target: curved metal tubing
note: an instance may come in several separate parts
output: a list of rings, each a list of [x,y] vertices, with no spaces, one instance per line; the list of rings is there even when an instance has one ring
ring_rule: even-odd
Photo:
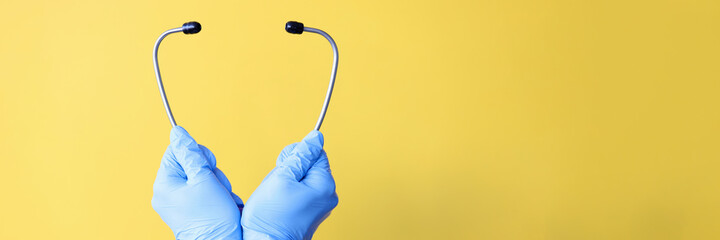
[[[333,66],[331,74],[330,82],[328,88],[321,112],[314,129],[319,131],[323,122],[325,116],[329,105],[333,90],[337,72],[339,55],[337,46],[335,42],[330,35],[325,32],[321,30],[309,27],[304,27],[303,30],[307,32],[310,32],[319,34],[326,38],[330,43],[334,53]]]
[[[166,31],[162,33],[155,43],[153,51],[153,60],[156,78],[165,109],[172,126],[173,127],[177,126],[177,125],[168,102],[167,98],[162,81],[159,69],[158,60],[158,52],[159,46],[162,40],[168,35],[173,33],[182,32],[184,28],[174,28]]]

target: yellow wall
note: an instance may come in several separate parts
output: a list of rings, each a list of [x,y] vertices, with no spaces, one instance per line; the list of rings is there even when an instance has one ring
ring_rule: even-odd
[[[316,234],[317,239],[720,239],[720,2],[715,0],[685,1],[386,1],[382,0],[348,1],[55,1],[4,0],[0,2],[0,196],[0,239],[172,239],[172,234],[150,206],[154,176],[167,143],[170,128],[159,97],[151,61],[152,44],[161,32],[193,19],[203,24],[203,31],[195,36],[172,35],[164,41],[159,55],[167,90],[178,123],[214,152],[238,194],[246,200],[274,163],[284,145],[300,140],[314,125],[323,97],[331,65],[331,50],[320,35],[290,35],[283,30],[284,21],[295,20],[326,30],[338,41],[341,56],[336,91],[323,129],[341,203]]]

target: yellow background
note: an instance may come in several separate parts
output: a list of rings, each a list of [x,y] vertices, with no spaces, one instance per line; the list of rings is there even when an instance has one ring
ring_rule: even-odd
[[[0,195],[0,239],[172,239],[172,233],[151,208],[152,183],[170,131],[155,81],[151,59],[152,45],[161,32],[195,19],[204,25],[201,33],[191,36],[173,34],[162,43],[160,58],[166,89],[178,123],[216,154],[220,165],[241,197],[246,200],[274,164],[277,154],[286,145],[301,139],[314,125],[326,88],[332,57],[327,41],[317,35],[290,35],[282,29],[288,19],[328,31],[340,47],[340,63],[335,93],[323,130],[341,202],[316,233],[316,239],[720,239],[720,2],[715,0],[685,1],[388,1],[378,0],[356,1],[43,1],[5,0],[0,3]]]

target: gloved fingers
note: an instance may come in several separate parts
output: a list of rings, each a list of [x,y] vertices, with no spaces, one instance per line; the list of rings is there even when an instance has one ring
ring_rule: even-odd
[[[281,166],[284,160],[288,158],[290,155],[292,151],[298,143],[292,143],[284,148],[279,155],[276,161],[276,166]]]
[[[212,152],[206,147],[204,145],[198,144],[198,145],[202,151],[206,158],[208,163],[212,169],[213,169],[217,168],[216,163],[217,165],[216,158]]]
[[[329,161],[327,154],[323,149],[318,159],[315,163],[311,168],[311,170],[313,169],[317,170],[318,169],[323,169],[329,172],[331,172],[330,168]]]
[[[244,207],[244,203],[240,197],[234,193],[232,192],[230,192],[231,195],[234,201],[239,208],[243,208]]]
[[[193,184],[203,181],[214,176],[213,169],[203,151],[193,138],[189,134],[185,129],[179,126],[175,126],[171,131],[171,137],[170,135],[172,154],[174,155],[174,159],[179,163],[187,177],[187,184]]]
[[[213,172],[220,183],[222,183],[222,184],[228,192],[230,192],[232,191],[232,187],[228,179],[224,173],[218,168],[215,168]]]
[[[283,176],[299,181],[303,179],[307,173],[308,170],[313,166],[320,156],[323,150],[324,141],[323,136],[319,131],[313,130],[300,142],[295,145],[289,155],[281,161],[279,166],[277,166],[278,172],[282,176]]]
[[[231,195],[234,201],[238,207],[244,207],[242,199],[238,196],[232,192],[232,188],[231,184],[229,180],[222,170],[221,170],[216,166],[217,162],[216,158],[212,152],[208,148],[203,145],[199,145],[207,159],[209,165],[213,168],[213,172],[218,180],[225,188]]]
[[[220,183],[224,186],[227,191],[232,197],[235,202],[238,206],[239,207],[244,207],[243,202],[241,198],[232,192],[232,188],[231,184],[226,176],[219,168],[215,168],[214,173]]]
[[[228,191],[232,191],[232,188],[230,183],[226,176],[216,165],[217,161],[215,156],[214,155],[208,148],[203,145],[198,144],[198,145],[202,151],[204,156],[205,156],[210,167],[217,178],[224,186]]]
[[[329,162],[326,153],[323,151],[321,155],[314,165],[309,169],[307,174],[301,182],[307,186],[321,193],[321,195],[326,196],[334,193],[336,189],[335,181],[331,173],[329,166]]]
[[[182,168],[178,162],[174,158],[171,147],[168,147],[162,158],[160,166],[158,170],[154,184],[154,191],[158,191],[160,190],[167,189],[168,185],[172,185],[181,183],[185,183],[186,176]]]

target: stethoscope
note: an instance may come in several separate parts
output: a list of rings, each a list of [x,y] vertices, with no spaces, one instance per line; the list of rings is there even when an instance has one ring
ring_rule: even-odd
[[[336,77],[338,62],[338,50],[336,44],[330,35],[320,29],[305,27],[303,23],[292,21],[286,23],[285,28],[288,33],[295,34],[301,34],[304,32],[310,32],[319,34],[326,38],[330,43],[334,53],[333,64],[330,81],[326,95],[321,112],[314,129],[319,131],[327,111],[332,93]],[[177,126],[176,122],[169,105],[160,74],[158,63],[158,49],[160,44],[165,37],[173,33],[182,32],[186,34],[194,34],[200,32],[202,26],[197,22],[189,22],[182,25],[182,27],[170,29],[162,33],[156,41],[153,50],[153,59],[155,74],[160,92],[167,115],[173,127]]]

